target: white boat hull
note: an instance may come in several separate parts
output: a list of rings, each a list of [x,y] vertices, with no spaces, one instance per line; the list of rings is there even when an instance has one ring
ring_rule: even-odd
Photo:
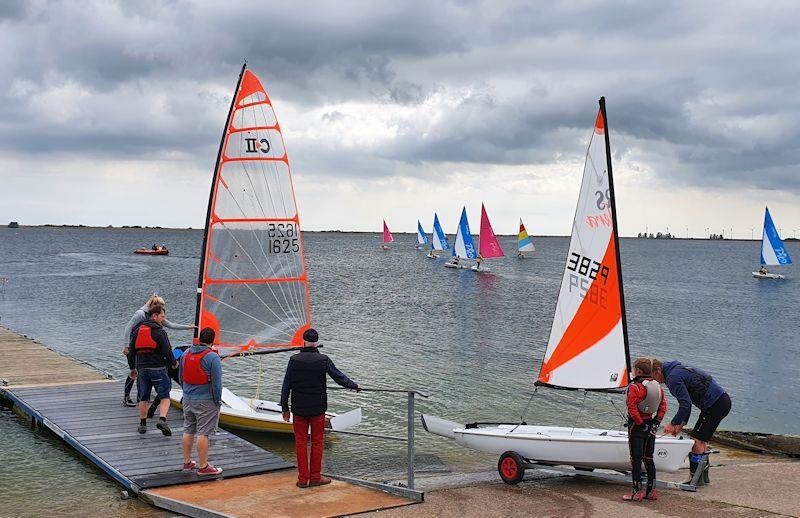
[[[479,269],[477,265],[471,266],[471,270],[477,273],[490,273],[491,271],[490,269],[484,266],[480,267]]]
[[[460,263],[461,264],[456,264],[449,262],[444,263],[444,268],[459,269],[468,269],[472,267],[468,264]]]
[[[479,428],[466,428],[460,424],[424,415],[422,424],[428,432],[454,439],[460,445],[480,451],[499,455],[507,451],[515,451],[527,459],[540,463],[573,466],[583,468],[597,468],[624,471],[630,471],[630,457],[626,432],[613,430],[523,425],[502,425]],[[657,471],[674,472],[682,466],[693,445],[693,440],[683,437],[657,437],[654,458]]]
[[[283,420],[280,404],[274,402],[249,398],[240,398],[224,387],[219,421],[221,425],[230,428],[259,432],[293,433],[292,417],[288,423]],[[335,430],[343,430],[357,425],[362,421],[361,409],[358,408],[342,414],[326,413],[326,427]],[[182,408],[183,391],[179,389],[173,389],[170,393],[170,398],[174,405]]]
[[[786,278],[782,275],[769,273],[763,274],[759,272],[752,272],[753,277],[763,279],[783,279]]]

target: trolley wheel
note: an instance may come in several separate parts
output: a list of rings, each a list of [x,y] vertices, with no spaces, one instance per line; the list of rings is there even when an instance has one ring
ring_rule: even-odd
[[[517,453],[513,451],[505,451],[500,457],[498,461],[498,471],[501,478],[506,484],[515,485],[522,481],[525,474],[525,460]]]

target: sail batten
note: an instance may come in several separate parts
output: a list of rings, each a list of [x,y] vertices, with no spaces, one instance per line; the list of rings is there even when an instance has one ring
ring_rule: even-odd
[[[223,356],[243,353],[251,349],[302,346],[301,333],[310,326],[309,292],[300,226],[284,139],[270,100],[259,79],[244,66],[235,91],[221,144],[211,190],[198,287],[197,325],[199,329],[210,326],[217,333],[215,344]]]
[[[537,384],[566,388],[594,390],[610,390],[627,385],[630,373],[630,364],[624,306],[610,149],[606,120],[604,99],[602,99],[587,152],[581,187],[557,304],[547,348],[537,380]]]

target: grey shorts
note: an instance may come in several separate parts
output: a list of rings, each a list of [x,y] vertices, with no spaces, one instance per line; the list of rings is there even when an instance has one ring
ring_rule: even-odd
[[[192,435],[199,435],[210,436],[216,433],[219,418],[220,408],[211,400],[190,400],[184,402],[183,408],[184,416],[184,433]]]

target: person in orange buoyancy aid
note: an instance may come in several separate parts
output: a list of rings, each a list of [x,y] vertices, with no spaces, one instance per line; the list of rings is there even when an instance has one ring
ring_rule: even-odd
[[[223,470],[208,463],[209,438],[215,433],[219,418],[222,394],[222,371],[221,358],[211,347],[215,339],[215,331],[210,328],[203,328],[199,334],[199,342],[188,349],[182,354],[180,362],[180,376],[183,392],[184,428],[182,450],[184,459],[183,470],[190,471],[197,467],[197,475],[219,475]],[[192,450],[196,435],[198,463],[192,459]]]
[[[140,421],[138,432],[144,434],[147,430],[147,412],[151,392],[154,388],[157,395],[161,400],[159,407],[159,419],[156,426],[166,436],[171,436],[171,430],[166,421],[170,403],[169,395],[171,384],[167,369],[176,364],[168,337],[162,326],[166,316],[163,306],[156,304],[148,310],[148,319],[137,325],[132,331],[131,340],[127,357],[130,369],[130,378],[138,380],[139,415]]]
[[[654,485],[656,477],[656,470],[653,458],[655,443],[656,433],[667,410],[666,399],[661,385],[652,378],[653,359],[645,358],[639,358],[634,363],[634,378],[628,387],[626,395],[626,401],[628,412],[628,436],[630,455],[632,466],[632,492],[624,495],[622,499],[631,501],[656,500],[657,494]],[[640,488],[642,475],[641,468],[643,462],[647,475],[647,484],[645,492]]]

